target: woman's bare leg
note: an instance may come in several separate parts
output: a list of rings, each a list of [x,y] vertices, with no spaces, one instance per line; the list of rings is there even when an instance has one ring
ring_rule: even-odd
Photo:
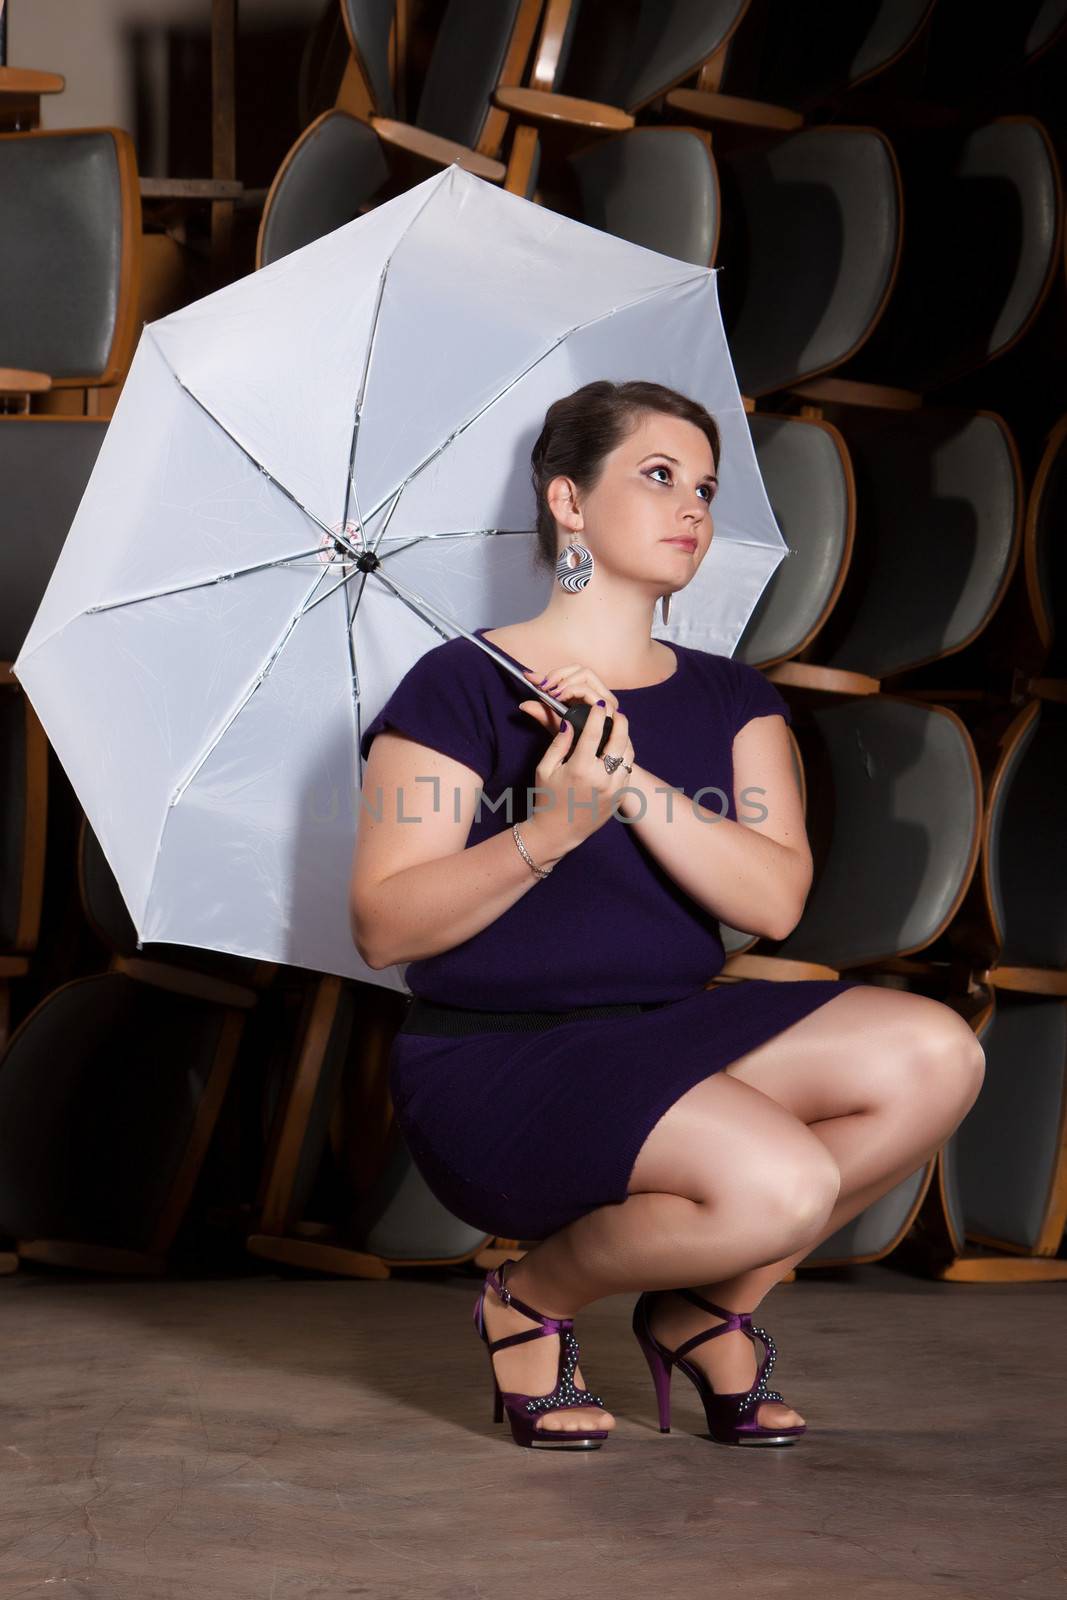
[[[678,1133],[654,1192],[632,1193],[625,1201],[597,1208],[533,1247],[507,1276],[516,1294],[547,1315],[569,1317],[591,1301],[628,1289],[675,1286],[730,1275],[776,1261],[792,1251],[809,1249],[823,1232],[839,1190],[839,1170],[826,1148],[796,1117],[760,1091],[720,1073],[701,1083],[698,1104],[687,1095],[671,1111]],[[497,1353],[493,1361],[501,1388],[535,1395],[550,1392],[556,1380],[559,1338],[547,1336]],[[485,1323],[491,1340],[537,1325],[486,1292]],[[538,1421],[542,1429],[613,1426],[613,1417],[597,1408],[585,1407],[550,1413]],[[584,1383],[579,1367],[574,1381]]]
[[[694,1286],[700,1294],[732,1311],[755,1311],[768,1291],[817,1245],[922,1166],[934,1155],[972,1107],[983,1080],[984,1054],[971,1028],[952,1009],[921,996],[869,986],[848,990],[762,1046],[731,1063],[724,1072],[765,1093],[804,1122],[832,1153],[842,1176],[840,1194],[818,1239],[777,1261]],[[706,1371],[720,1392],[742,1392],[751,1386],[764,1351],[738,1329],[694,1351],[690,1359]],[[671,1348],[718,1320],[676,1296],[664,1296],[656,1302],[655,1332]],[[758,1418],[767,1425],[791,1426],[804,1419],[780,1402],[764,1402]]]

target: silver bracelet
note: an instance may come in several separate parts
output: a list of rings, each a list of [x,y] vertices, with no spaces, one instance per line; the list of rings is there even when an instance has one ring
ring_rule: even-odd
[[[518,831],[518,825],[514,824],[512,828],[513,836],[520,852],[531,869],[541,878],[546,878],[553,869],[552,867],[542,868],[535,863],[529,853]]]

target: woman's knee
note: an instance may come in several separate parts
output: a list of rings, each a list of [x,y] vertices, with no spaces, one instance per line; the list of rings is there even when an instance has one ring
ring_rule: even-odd
[[[798,1118],[758,1091],[721,1073],[684,1094],[651,1132],[636,1161],[630,1183],[631,1192],[654,1190],[682,1195],[705,1205],[713,1229],[728,1226],[731,1212],[750,1230],[755,1223],[768,1238],[782,1243],[782,1255],[795,1243],[798,1248],[824,1223],[834,1207],[841,1185],[841,1171],[827,1146]]]
[[[807,1140],[790,1142],[790,1147],[782,1151],[774,1150],[770,1162],[739,1180],[733,1197],[748,1215],[758,1214],[764,1218],[782,1255],[810,1241],[828,1221],[840,1193],[841,1170],[829,1150],[814,1134],[804,1128]]]
[[[940,1103],[948,1120],[964,1116],[977,1098],[985,1075],[985,1052],[974,1031],[964,1018],[950,1006],[927,997],[912,996],[922,1004],[916,1008],[907,1051],[895,1063],[899,1076],[896,1092],[907,1097],[910,1103],[927,1107]]]

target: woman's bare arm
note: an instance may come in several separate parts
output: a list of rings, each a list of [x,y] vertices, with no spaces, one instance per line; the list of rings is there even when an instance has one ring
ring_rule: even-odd
[[[374,737],[366,764],[350,890],[351,931],[361,958],[373,969],[433,956],[461,944],[491,924],[523,896],[543,883],[521,856],[509,827],[471,847],[466,846],[482,781],[471,768],[391,730]],[[542,816],[521,821],[520,796],[513,796],[513,813],[532,858],[541,866],[550,867],[567,850]]]
[[[707,911],[731,927],[774,939],[785,938],[800,919],[812,880],[812,862],[785,720],[774,714],[751,719],[735,736],[733,747],[735,822],[724,815],[726,799],[719,795],[705,796],[702,803],[677,791],[668,792],[664,781],[635,764],[628,786],[641,792],[646,805],[642,817],[640,796],[624,793],[618,808],[671,878]],[[756,791],[746,803],[745,790]]]

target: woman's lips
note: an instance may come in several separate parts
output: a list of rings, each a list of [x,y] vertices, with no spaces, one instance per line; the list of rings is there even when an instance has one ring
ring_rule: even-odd
[[[687,538],[680,536],[665,541],[688,549],[691,553],[695,550],[697,542],[695,539]]]

